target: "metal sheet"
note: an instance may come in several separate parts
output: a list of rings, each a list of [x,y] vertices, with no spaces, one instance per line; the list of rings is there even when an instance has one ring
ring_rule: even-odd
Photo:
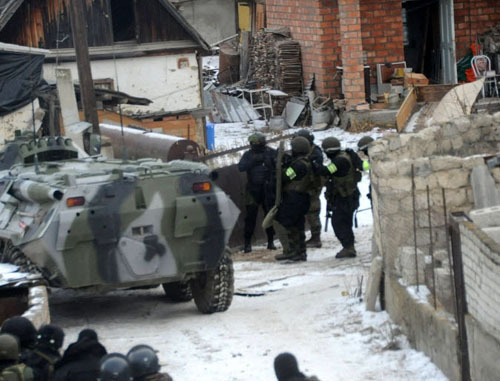
[[[291,127],[293,127],[300,116],[305,107],[305,103],[297,103],[300,101],[296,99],[288,102],[286,106],[286,120],[287,124]]]
[[[212,91],[210,92],[215,111],[216,110],[221,121],[230,123],[245,122],[261,119],[261,115],[251,106],[249,102],[245,99],[223,94],[217,91]]]

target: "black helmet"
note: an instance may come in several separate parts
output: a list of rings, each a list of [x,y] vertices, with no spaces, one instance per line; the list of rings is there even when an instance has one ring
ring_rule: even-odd
[[[101,359],[99,376],[98,381],[128,381],[133,380],[131,371],[130,366],[128,362],[127,357],[122,354],[118,353],[113,353],[106,355]]]
[[[63,330],[59,327],[51,324],[48,324],[41,327],[37,333],[36,340],[37,338],[37,345],[47,346],[54,350],[59,350],[62,346],[64,339],[64,334]]]
[[[255,145],[260,146],[264,146],[266,143],[266,139],[265,135],[259,132],[258,132],[249,136],[248,140],[250,144],[250,145],[254,146]]]
[[[290,353],[281,353],[275,358],[274,363],[274,367],[276,376],[278,381],[287,380],[293,377],[301,376],[301,372],[299,370],[297,361],[294,355]]]
[[[306,138],[312,144],[314,140],[314,136],[309,130],[305,129],[302,129],[297,132],[296,136],[301,136]]]
[[[19,361],[19,342],[15,336],[7,333],[2,333],[0,336],[0,361]]]
[[[160,369],[158,357],[155,352],[153,348],[147,345],[136,345],[128,352],[127,356],[132,372],[133,378],[138,378],[157,373]]]
[[[327,154],[329,153],[333,153],[338,151],[342,148],[341,147],[340,141],[336,138],[332,137],[327,137],[322,143],[322,148]]]
[[[357,145],[358,145],[358,149],[359,151],[363,151],[367,149],[368,147],[374,140],[373,138],[369,136],[365,136],[360,139]]]
[[[308,139],[304,137],[300,136],[297,136],[292,139],[291,143],[292,153],[295,154],[308,154],[310,150],[311,147]]]
[[[36,329],[33,324],[30,320],[22,316],[15,316],[6,320],[3,324],[0,331],[2,333],[8,333],[17,337],[19,340],[21,348],[28,348],[33,346],[35,342],[36,338]]]

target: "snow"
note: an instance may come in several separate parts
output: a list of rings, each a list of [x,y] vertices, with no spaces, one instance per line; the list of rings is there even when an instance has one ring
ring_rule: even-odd
[[[255,253],[263,255],[250,261],[242,253],[235,256],[235,295],[229,311],[208,315],[199,314],[193,303],[171,303],[165,300],[162,289],[116,291],[105,295],[90,296],[67,290],[54,290],[50,300],[52,321],[66,330],[66,346],[75,340],[80,330],[87,327],[96,329],[108,351],[125,353],[136,344],[149,344],[159,351],[161,366],[176,380],[210,380],[237,381],[274,380],[273,360],[279,353],[287,351],[296,355],[301,371],[309,375],[316,375],[321,381],[336,380],[447,380],[441,371],[422,353],[410,348],[407,339],[391,321],[386,312],[367,312],[358,292],[365,289],[371,257],[372,218],[370,209],[358,214],[359,227],[355,229],[357,258],[338,260],[335,255],[341,248],[329,225],[327,233],[322,233],[323,248],[319,249],[308,249],[308,262],[288,264],[276,263],[262,245],[253,248]],[[231,147],[246,144],[246,138],[252,130],[242,125],[216,125],[216,145]],[[354,148],[362,134],[352,134],[336,129],[313,133],[318,144],[328,136],[336,136],[348,147]],[[361,184],[361,209],[371,207],[366,195],[370,179],[365,174]],[[369,134],[375,138],[383,135],[387,131],[373,130]],[[422,289],[415,297],[423,301],[426,291]]]

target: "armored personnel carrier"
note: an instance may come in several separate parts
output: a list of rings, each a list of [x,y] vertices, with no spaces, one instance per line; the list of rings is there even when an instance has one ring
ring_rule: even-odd
[[[234,286],[232,260],[226,245],[240,211],[215,183],[215,175],[205,164],[183,161],[162,162],[151,158],[134,161],[107,160],[100,156],[78,158],[78,152],[70,139],[62,137],[29,138],[17,133],[15,139],[7,142],[0,158],[0,262],[16,264],[24,272],[39,272],[50,287],[81,289],[93,291],[162,285],[168,298],[178,301],[194,300],[199,310],[205,314],[227,310],[232,300]]]

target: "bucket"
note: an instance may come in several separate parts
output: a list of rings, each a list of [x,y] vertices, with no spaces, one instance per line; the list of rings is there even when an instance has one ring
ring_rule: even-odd
[[[206,143],[207,149],[211,151],[215,150],[215,127],[214,123],[207,123],[206,126]]]
[[[332,111],[329,107],[328,109],[322,111],[312,110],[312,123],[313,125],[325,123],[328,124],[332,121]]]
[[[287,125],[283,116],[274,116],[270,118],[269,124],[269,128],[274,131],[281,131],[287,129]]]

